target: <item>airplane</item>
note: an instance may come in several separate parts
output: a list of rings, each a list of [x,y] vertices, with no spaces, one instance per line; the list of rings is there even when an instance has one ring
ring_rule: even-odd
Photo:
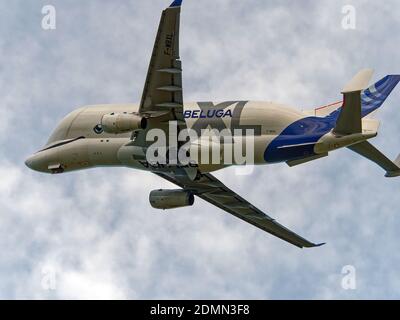
[[[310,110],[300,111],[278,103],[250,101],[204,102],[184,103],[182,84],[182,64],[179,53],[179,37],[182,0],[175,0],[162,14],[151,58],[140,104],[112,104],[81,107],[67,115],[56,128],[44,148],[27,159],[25,163],[31,169],[44,173],[57,174],[97,167],[119,166],[148,171],[178,186],[178,190],[155,190],[150,193],[149,202],[154,208],[163,210],[192,206],[198,197],[250,224],[299,248],[319,247],[325,244],[310,242],[282,225],[230,189],[210,173],[236,164],[198,162],[184,166],[181,162],[158,165],[147,160],[147,151],[153,142],[148,141],[147,136],[154,128],[171,135],[170,124],[174,121],[179,132],[186,129],[199,130],[208,128],[233,130],[249,128],[253,130],[254,152],[254,165],[285,163],[291,167],[317,160],[328,156],[331,152],[345,147],[382,167],[386,172],[386,177],[400,177],[400,156],[392,162],[368,141],[377,136],[380,122],[368,116],[381,107],[400,80],[400,75],[389,75],[369,87],[373,72],[370,68],[361,71],[342,89],[343,101]],[[188,142],[199,145],[202,139]]]

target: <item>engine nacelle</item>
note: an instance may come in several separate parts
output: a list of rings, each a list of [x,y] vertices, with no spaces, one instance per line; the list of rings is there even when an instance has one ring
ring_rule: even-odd
[[[149,197],[150,203],[153,208],[160,209],[164,210],[185,207],[194,205],[194,196],[192,192],[183,190],[156,190],[151,192]]]
[[[104,132],[109,133],[114,133],[116,134],[129,132],[137,130],[142,130],[146,129],[147,125],[147,119],[134,114],[122,113],[124,114],[112,113],[103,116],[101,123]]]

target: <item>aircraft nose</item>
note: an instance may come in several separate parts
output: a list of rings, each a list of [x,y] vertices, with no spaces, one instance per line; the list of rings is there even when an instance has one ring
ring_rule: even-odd
[[[36,156],[35,155],[31,155],[33,156],[28,157],[25,162],[25,165],[29,168],[36,171],[39,171],[39,164]]]
[[[62,173],[66,170],[64,168],[59,162],[58,157],[58,153],[52,149],[50,150],[44,150],[34,154],[25,160],[25,164],[27,167],[35,171],[43,173],[55,174]]]
[[[31,157],[27,158],[25,161],[25,165],[29,168],[31,169],[31,165],[32,161],[31,162]]]
[[[35,154],[26,159],[25,164],[27,167],[35,171],[42,172],[46,172],[47,170],[44,160],[40,155],[41,154]]]

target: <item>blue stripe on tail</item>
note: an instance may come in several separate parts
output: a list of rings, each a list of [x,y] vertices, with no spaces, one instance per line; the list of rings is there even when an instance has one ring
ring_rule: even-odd
[[[362,108],[361,113],[363,118],[376,110],[381,107],[396,86],[400,81],[400,75],[388,75],[367,89],[366,89],[361,92]],[[341,111],[341,107],[325,117],[331,119],[337,120]]]
[[[379,81],[374,85],[365,90],[361,93],[362,105],[362,117],[364,117],[381,107],[382,105],[391,93],[396,86],[400,81],[400,75],[389,75]]]
[[[169,6],[172,7],[178,7],[182,5],[182,1],[184,0],[174,0],[174,2]]]
[[[276,138],[269,144],[265,151],[264,156],[265,162],[274,163],[297,159],[315,155],[314,150],[314,144],[323,136],[335,127],[338,118],[342,108],[340,108],[325,117],[306,117],[291,124]],[[381,107],[389,95],[400,81],[400,75],[388,75],[374,85],[361,92],[362,106],[362,117],[364,117]],[[281,148],[285,146],[294,146],[299,144],[299,147]]]

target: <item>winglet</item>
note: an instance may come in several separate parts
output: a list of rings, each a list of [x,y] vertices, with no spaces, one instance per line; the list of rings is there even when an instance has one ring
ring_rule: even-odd
[[[326,243],[319,243],[321,244],[316,244],[315,247],[320,247],[326,245]]]
[[[180,7],[182,3],[183,0],[174,0],[174,2],[169,6],[172,7]]]
[[[367,88],[372,77],[374,72],[372,69],[366,69],[362,70],[356,75],[354,77],[345,87],[342,92],[343,94],[348,93],[354,92],[361,91]]]
[[[321,243],[319,244],[311,244],[308,246],[303,246],[306,248],[315,248],[320,247],[326,245],[326,243]]]

